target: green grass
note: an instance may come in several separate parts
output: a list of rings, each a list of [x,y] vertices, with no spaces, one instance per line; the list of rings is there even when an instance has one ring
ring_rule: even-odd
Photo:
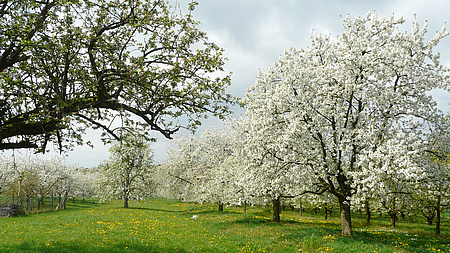
[[[100,204],[89,201],[85,203],[78,202],[68,204],[68,210],[0,219],[0,252],[176,252],[391,252],[450,252],[450,226],[448,217],[443,218],[442,236],[438,238],[433,235],[433,227],[426,225],[425,219],[420,217],[411,218],[405,222],[399,222],[397,229],[390,229],[388,218],[382,219],[374,218],[370,226],[364,225],[364,217],[355,214],[353,219],[354,227],[354,237],[340,237],[340,227],[337,212],[326,221],[322,216],[305,213],[300,217],[298,211],[287,211],[282,213],[282,222],[279,224],[271,222],[271,214],[265,212],[262,208],[250,207],[245,215],[241,208],[225,208],[225,212],[217,212],[217,205],[202,205],[168,200],[156,199],[144,202],[132,202],[130,210],[121,207],[122,203],[108,203]],[[189,219],[194,215],[198,215],[198,220]]]

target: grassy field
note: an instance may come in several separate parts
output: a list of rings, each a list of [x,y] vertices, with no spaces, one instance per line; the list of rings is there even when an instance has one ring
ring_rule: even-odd
[[[0,252],[216,252],[397,252],[450,252],[450,226],[448,217],[443,219],[442,236],[438,238],[433,235],[433,227],[426,225],[425,219],[421,217],[411,218],[405,222],[399,222],[397,229],[390,229],[388,218],[382,219],[374,218],[371,226],[364,226],[364,216],[354,215],[354,234],[352,238],[340,237],[339,217],[329,217],[328,221],[317,215],[313,215],[309,212],[299,216],[298,211],[287,211],[282,213],[282,222],[279,224],[271,222],[271,214],[258,207],[250,207],[245,215],[241,208],[226,207],[224,212],[218,212],[216,205],[202,205],[168,200],[156,199],[151,201],[141,202],[132,202],[130,210],[121,208],[121,203],[109,203],[99,204],[91,201],[84,203],[77,201],[73,204],[68,202],[68,210],[55,212],[0,219]],[[198,219],[190,219],[194,215],[198,215]]]

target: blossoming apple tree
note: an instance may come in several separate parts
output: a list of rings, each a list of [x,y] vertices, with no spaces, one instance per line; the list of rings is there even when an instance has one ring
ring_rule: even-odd
[[[117,199],[122,199],[124,202],[124,208],[129,208],[129,201],[133,198],[138,199],[143,198],[148,196],[152,190],[152,180],[151,173],[153,170],[153,154],[147,141],[141,136],[127,131],[122,133],[121,139],[114,142],[110,149],[111,157],[100,165],[101,169],[101,175],[98,183],[100,196],[102,200]]]
[[[397,19],[393,16],[386,18],[378,18],[376,14],[368,13],[365,17],[343,18],[344,31],[334,39],[331,35],[315,35],[311,37],[311,45],[305,49],[290,48],[267,72],[261,72],[258,76],[256,82],[246,94],[246,117],[263,127],[245,129],[260,137],[247,140],[258,142],[249,145],[264,147],[255,150],[254,156],[262,157],[268,154],[285,164],[294,164],[304,171],[304,182],[308,184],[311,192],[320,193],[326,190],[338,199],[340,208],[342,235],[352,235],[352,227],[350,210],[352,198],[356,191],[359,183],[354,174],[363,170],[363,159],[390,145],[391,141],[410,133],[425,136],[429,127],[433,125],[436,117],[440,113],[436,108],[436,102],[426,92],[437,87],[449,91],[449,72],[439,63],[439,55],[435,50],[436,44],[449,34],[444,27],[430,39],[426,40],[427,28],[426,22],[421,28],[415,19],[410,32],[402,32],[400,26],[406,21],[402,18]],[[409,155],[403,149],[390,150],[400,157]],[[397,167],[377,166],[397,171]],[[269,126],[264,122],[271,122],[274,126]]]

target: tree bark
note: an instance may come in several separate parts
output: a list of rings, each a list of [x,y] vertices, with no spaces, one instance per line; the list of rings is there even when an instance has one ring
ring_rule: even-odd
[[[367,199],[365,202],[366,221],[366,224],[369,225],[370,225],[371,221],[371,214],[370,209],[369,202]]]
[[[327,220],[328,218],[328,209],[329,208],[325,207],[325,215],[324,219]]]
[[[345,199],[341,199],[340,202],[341,222],[341,228],[342,232],[341,232],[343,236],[352,236],[352,231],[351,212],[350,203],[349,201]]]
[[[438,198],[436,208],[435,206],[436,212],[436,222],[435,233],[438,237],[440,234],[440,229],[441,213],[441,205],[440,207],[441,201],[441,195],[439,195]]]
[[[281,208],[280,197],[276,197],[278,198],[272,200],[273,204],[273,222],[277,222],[277,223],[281,222],[280,216],[281,210]]]
[[[426,211],[422,210],[422,214],[427,220],[427,224],[431,226],[433,223],[434,218],[436,214],[436,208],[434,207],[429,207],[425,209],[425,210]]]
[[[45,196],[41,197],[38,197],[38,205],[37,209],[40,210],[42,207],[43,209],[44,202],[44,198]]]
[[[388,213],[390,217],[391,221],[391,227],[395,228],[396,227],[396,223],[398,219],[397,217],[397,213],[395,211],[391,210]]]
[[[56,208],[56,210],[66,210],[66,202],[68,194],[68,192],[65,192],[63,197],[61,199]]]
[[[299,213],[300,216],[302,216],[302,211],[303,207],[302,206],[302,202],[300,202]]]
[[[436,219],[436,224],[435,233],[438,237],[440,234],[440,222],[441,218],[440,220],[441,212],[439,207],[436,211],[437,212]]]
[[[224,210],[224,206],[222,202],[219,202],[219,205],[218,210],[221,212],[225,211]]]
[[[427,224],[431,226],[433,223],[434,216],[430,216],[432,217],[426,217],[427,221]]]
[[[245,201],[243,204],[244,213],[246,213],[247,208],[247,204]]]
[[[122,207],[126,208],[129,208],[129,200],[128,196],[124,196],[124,206]]]

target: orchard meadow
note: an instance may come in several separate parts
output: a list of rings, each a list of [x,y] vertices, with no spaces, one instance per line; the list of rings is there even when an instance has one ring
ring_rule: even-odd
[[[224,211],[219,212],[216,205],[179,202],[178,200],[154,199],[146,201],[132,201],[128,209],[122,207],[122,203],[112,202],[98,204],[98,200],[88,199],[84,201],[76,199],[75,203],[68,201],[67,210],[63,211],[13,217],[0,219],[0,252],[7,252],[387,252],[450,252],[450,225],[448,213],[445,213],[443,223],[443,235],[435,237],[433,228],[427,225],[425,219],[419,216],[409,217],[404,221],[400,221],[395,229],[391,228],[388,216],[374,217],[371,225],[365,225],[365,218],[357,213],[354,214],[354,235],[350,237],[341,236],[338,212],[333,213],[326,221],[322,211],[315,215],[311,209],[300,214],[299,210],[282,210],[280,223],[272,222],[271,213],[263,207],[248,207],[245,214],[242,207],[225,207]],[[198,218],[192,219],[195,214]]]
[[[51,143],[62,153],[92,142],[84,137],[87,129],[102,130],[102,141],[111,144],[110,157],[92,169],[66,164],[64,158],[24,155],[0,156],[0,203],[4,209],[22,206],[26,214],[0,220],[0,251],[11,252],[368,252],[450,252],[449,227],[450,187],[450,114],[439,110],[429,91],[450,92],[450,69],[442,65],[437,45],[449,35],[445,23],[439,31],[429,35],[427,20],[422,24],[415,18],[409,22],[394,15],[379,18],[377,12],[368,12],[365,16],[342,17],[342,32],[336,36],[317,34],[310,35],[310,45],[304,48],[289,47],[269,69],[260,72],[243,97],[236,97],[226,92],[231,83],[231,73],[226,73],[224,49],[209,40],[206,32],[200,30],[192,14],[199,2],[190,0],[186,14],[166,0],[95,0],[91,1],[39,0],[7,0],[0,3],[0,150],[28,149],[43,154]],[[151,144],[155,139],[153,132],[172,140],[167,159],[159,165],[155,163]],[[223,129],[209,129],[188,136],[176,135],[180,128],[194,132],[210,115],[226,121]],[[245,113],[233,118],[230,106],[241,106]]]

